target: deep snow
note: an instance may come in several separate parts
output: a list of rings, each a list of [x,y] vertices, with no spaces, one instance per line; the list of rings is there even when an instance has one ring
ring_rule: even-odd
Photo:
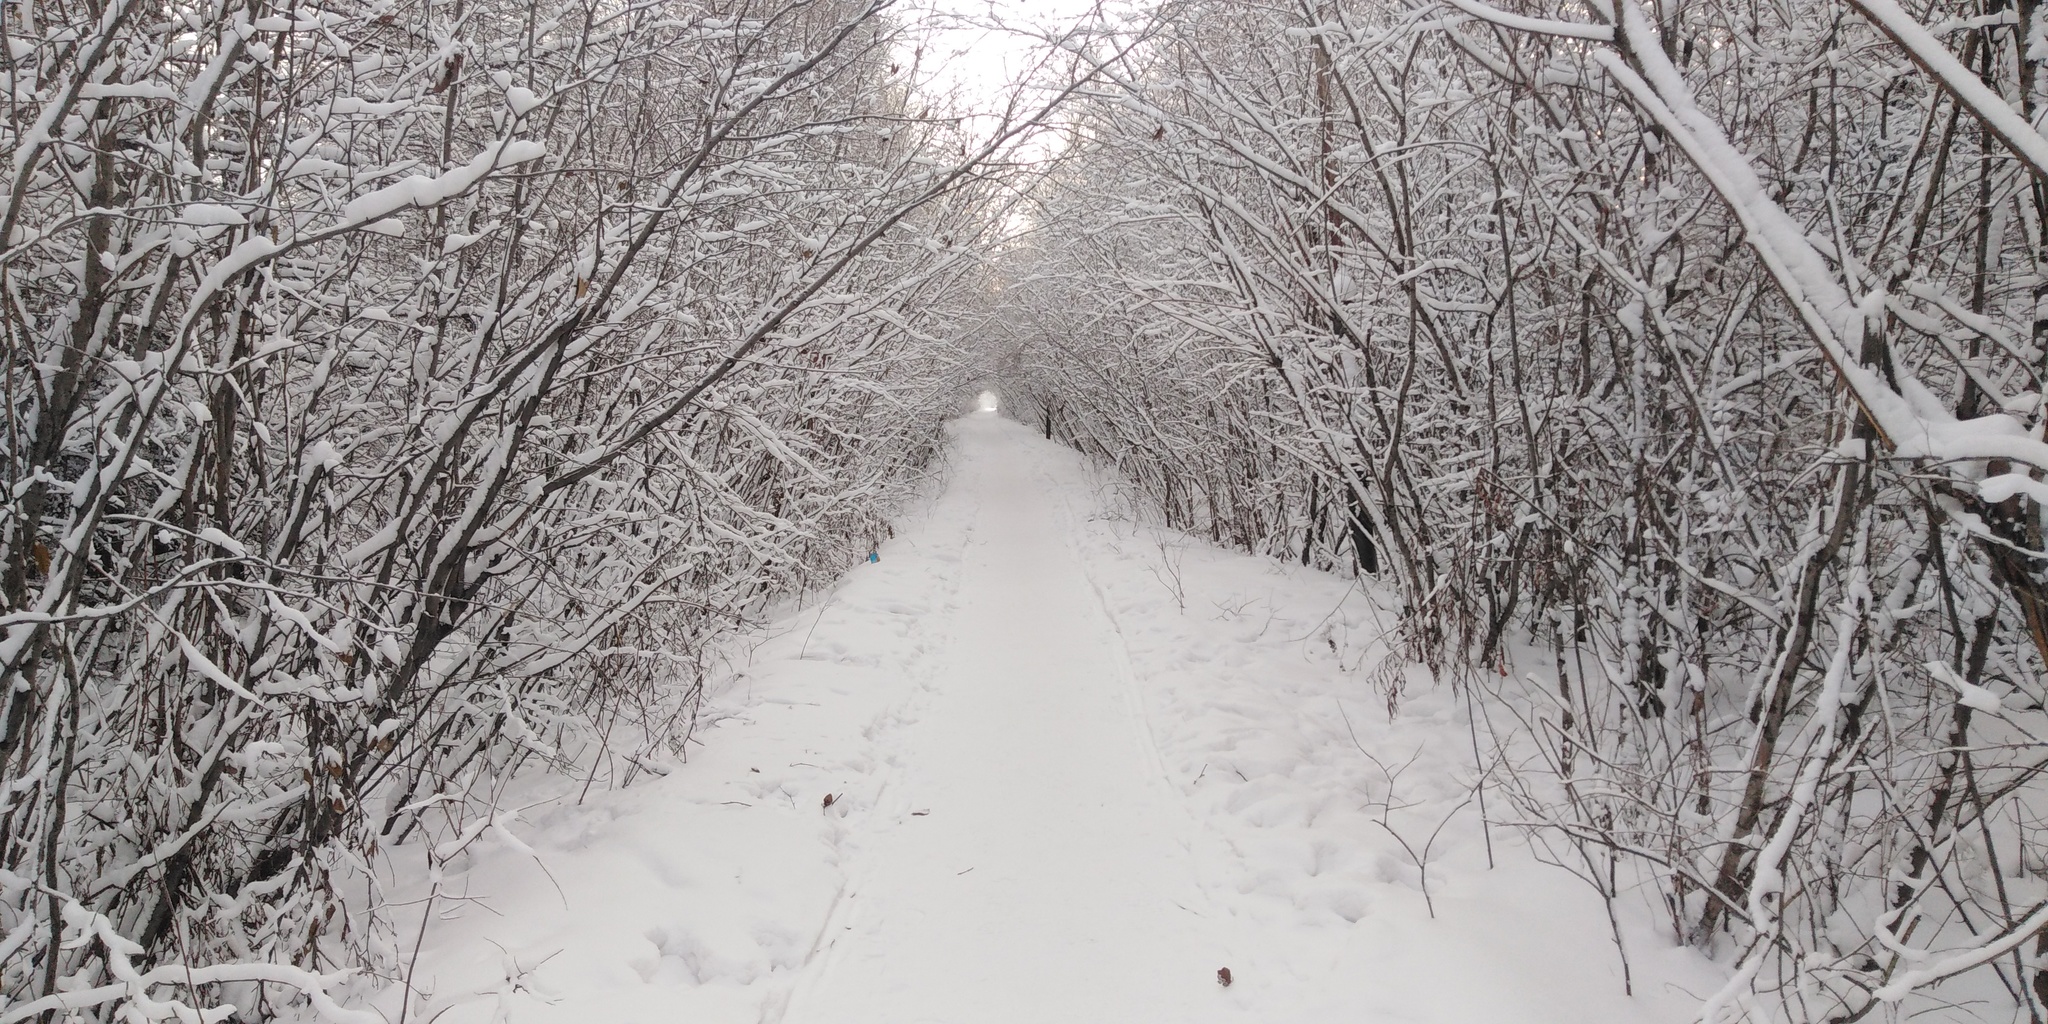
[[[1391,617],[1348,580],[1210,547],[1134,521],[1113,487],[1071,454],[986,411],[955,422],[951,483],[931,507],[825,598],[778,624],[713,695],[687,764],[624,790],[588,793],[556,780],[505,832],[482,837],[442,872],[394,893],[418,901],[436,884],[405,1017],[442,1022],[789,1022],[797,1024],[1068,1022],[1666,1022],[1688,1020],[1719,974],[1654,930],[1649,908],[1621,900],[1636,996],[1622,995],[1619,957],[1594,892],[1496,825],[1491,870],[1471,785],[1477,770],[1461,704],[1421,668],[1386,667],[1379,635]],[[1390,720],[1382,685],[1403,678],[1409,691]]]

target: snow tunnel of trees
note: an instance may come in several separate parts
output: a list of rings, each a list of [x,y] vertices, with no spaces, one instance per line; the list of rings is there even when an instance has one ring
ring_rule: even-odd
[[[343,1019],[326,990],[344,967],[389,979],[408,946],[380,909],[379,867],[393,856],[446,857],[493,824],[512,772],[553,770],[625,785],[679,750],[720,640],[862,557],[931,475],[947,417],[988,404],[1114,468],[1179,528],[1229,546],[1371,579],[1399,597],[1399,650],[1473,707],[1491,819],[1525,828],[1602,897],[1651,886],[1677,941],[1707,950],[1735,972],[1706,1019],[1844,1021],[1955,1002],[1990,1020],[2048,1020],[2047,482],[2048,152],[2043,14],[2032,0],[1887,1],[1188,0],[1103,14],[1048,42],[1031,83],[974,111],[929,90],[919,15],[876,0],[191,0],[7,0],[1,7],[0,283],[7,397],[0,537],[0,1024],[61,1010],[136,1021],[232,1002],[250,1020],[291,1004]],[[1407,674],[1373,680],[1393,708]]]

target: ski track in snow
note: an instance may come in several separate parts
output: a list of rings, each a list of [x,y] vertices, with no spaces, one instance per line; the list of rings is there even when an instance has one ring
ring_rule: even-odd
[[[1538,860],[1519,836],[1496,826],[1492,870],[1469,787],[1476,773],[1462,705],[1414,667],[1397,716],[1374,684],[1391,615],[1344,579],[1223,551],[1116,515],[1112,491],[1073,454],[992,415],[957,421],[951,483],[929,510],[820,602],[784,621],[710,701],[689,761],[664,777],[577,799],[581,785],[548,779],[511,830],[531,851],[487,834],[446,868],[418,958],[407,1020],[441,1023],[783,1022],[798,1024],[1051,1024],[1055,1022],[1666,1022],[1686,1020],[1719,975],[1656,929],[1656,916],[1631,895],[1619,900],[1637,995],[1626,997],[1606,917],[1590,886]],[[1441,826],[1427,857],[1430,917],[1415,856]],[[430,890],[421,879],[392,895],[417,901]],[[398,1019],[395,990],[378,1007]]]

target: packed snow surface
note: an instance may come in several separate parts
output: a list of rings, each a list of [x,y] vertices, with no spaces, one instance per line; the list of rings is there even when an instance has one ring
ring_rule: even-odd
[[[1623,995],[1621,958],[1595,892],[1502,826],[1492,829],[1493,868],[1471,786],[1477,772],[1463,704],[1422,669],[1384,660],[1389,613],[1348,580],[1219,549],[1133,521],[1112,484],[1023,427],[983,411],[955,423],[949,485],[932,506],[826,596],[786,619],[719,686],[685,764],[622,790],[539,792],[517,820],[482,833],[442,871],[426,917],[407,1019],[527,1024],[786,1021],[795,1024],[1007,1024],[1186,1022],[1668,1022],[1688,1019],[1716,973],[1656,931],[1654,914],[1628,893],[1618,904],[1636,995]],[[1408,689],[1390,718],[1386,687]]]

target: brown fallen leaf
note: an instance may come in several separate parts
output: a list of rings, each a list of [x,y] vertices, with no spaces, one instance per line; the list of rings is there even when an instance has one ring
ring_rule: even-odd
[[[1217,980],[1221,986],[1227,987],[1231,985],[1233,980],[1230,968],[1224,967],[1218,969],[1216,973]]]
[[[821,809],[829,809],[837,799],[837,795],[828,793],[824,797],[821,805]]]

